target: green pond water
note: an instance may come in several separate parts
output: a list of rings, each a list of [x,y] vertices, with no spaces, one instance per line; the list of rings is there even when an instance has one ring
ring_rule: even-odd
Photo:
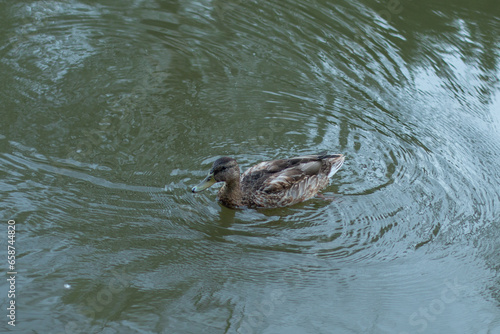
[[[421,333],[500,334],[500,3],[496,0],[286,1],[239,0],[173,1],[135,0],[113,1],[27,1],[0,1],[0,265],[7,279],[15,275],[15,297],[8,297],[13,285],[5,279],[0,283],[0,333],[263,333],[267,334],[340,333]],[[217,186],[195,195],[189,189],[202,180],[216,157],[233,156],[244,170],[261,161],[325,151],[345,154],[346,162],[323,193],[333,201],[316,198],[288,208],[261,210],[230,210],[216,203]],[[15,301],[15,327],[8,323],[10,301]],[[9,269],[8,245],[15,246],[15,264]],[[9,239],[9,227],[15,223],[15,237]]]

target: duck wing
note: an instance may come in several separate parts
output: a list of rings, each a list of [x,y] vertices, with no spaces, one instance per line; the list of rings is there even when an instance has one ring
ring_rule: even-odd
[[[306,188],[312,187],[315,188],[320,186],[327,177],[331,165],[324,163],[324,160],[331,157],[336,157],[336,155],[316,154],[318,155],[309,155],[286,159],[262,162],[250,168],[243,174],[241,183],[244,191],[262,191],[268,193],[275,193],[287,191],[293,187],[299,193]]]

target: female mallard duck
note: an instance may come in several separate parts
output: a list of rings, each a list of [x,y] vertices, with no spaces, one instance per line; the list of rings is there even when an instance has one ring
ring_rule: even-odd
[[[244,207],[259,208],[284,207],[304,201],[316,195],[320,190],[328,185],[330,179],[340,168],[344,161],[344,156],[340,154],[331,155],[323,154],[309,155],[292,158],[262,162],[250,168],[240,176],[240,169],[235,159],[228,157],[219,158],[214,163],[208,175],[199,185],[192,188],[192,192],[201,192],[217,182],[225,182],[218,192],[218,200],[224,205],[230,208]]]

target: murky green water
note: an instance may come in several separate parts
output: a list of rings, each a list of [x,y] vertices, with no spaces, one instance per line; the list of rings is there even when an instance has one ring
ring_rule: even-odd
[[[46,333],[500,333],[500,82],[500,7],[498,1],[240,1],[69,1],[0,2],[0,177],[2,268],[7,273],[8,219],[16,221],[16,327],[8,326],[8,282],[0,283],[1,332]],[[202,178],[216,156],[233,155],[244,169],[260,161],[322,151],[346,154],[346,162],[325,193],[336,198],[333,202],[316,199],[286,209],[233,211],[220,206],[215,199],[216,189],[193,195],[188,189]]]

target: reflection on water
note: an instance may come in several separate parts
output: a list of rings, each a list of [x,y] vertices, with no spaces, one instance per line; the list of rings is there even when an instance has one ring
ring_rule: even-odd
[[[428,333],[496,333],[500,331],[498,206],[500,202],[499,89],[499,7],[490,1],[386,2],[263,1],[159,2],[146,0],[121,3],[49,2],[0,3],[0,53],[2,116],[0,131],[1,212],[5,219],[15,219],[18,227],[19,287],[19,328],[23,330],[62,333],[86,332],[195,333],[330,333]],[[232,155],[244,170],[260,161],[322,151],[346,154],[346,162],[325,192],[333,201],[314,199],[289,208],[262,210],[230,210],[216,203],[216,188],[194,195],[188,189],[205,175],[207,166],[218,156]]]

